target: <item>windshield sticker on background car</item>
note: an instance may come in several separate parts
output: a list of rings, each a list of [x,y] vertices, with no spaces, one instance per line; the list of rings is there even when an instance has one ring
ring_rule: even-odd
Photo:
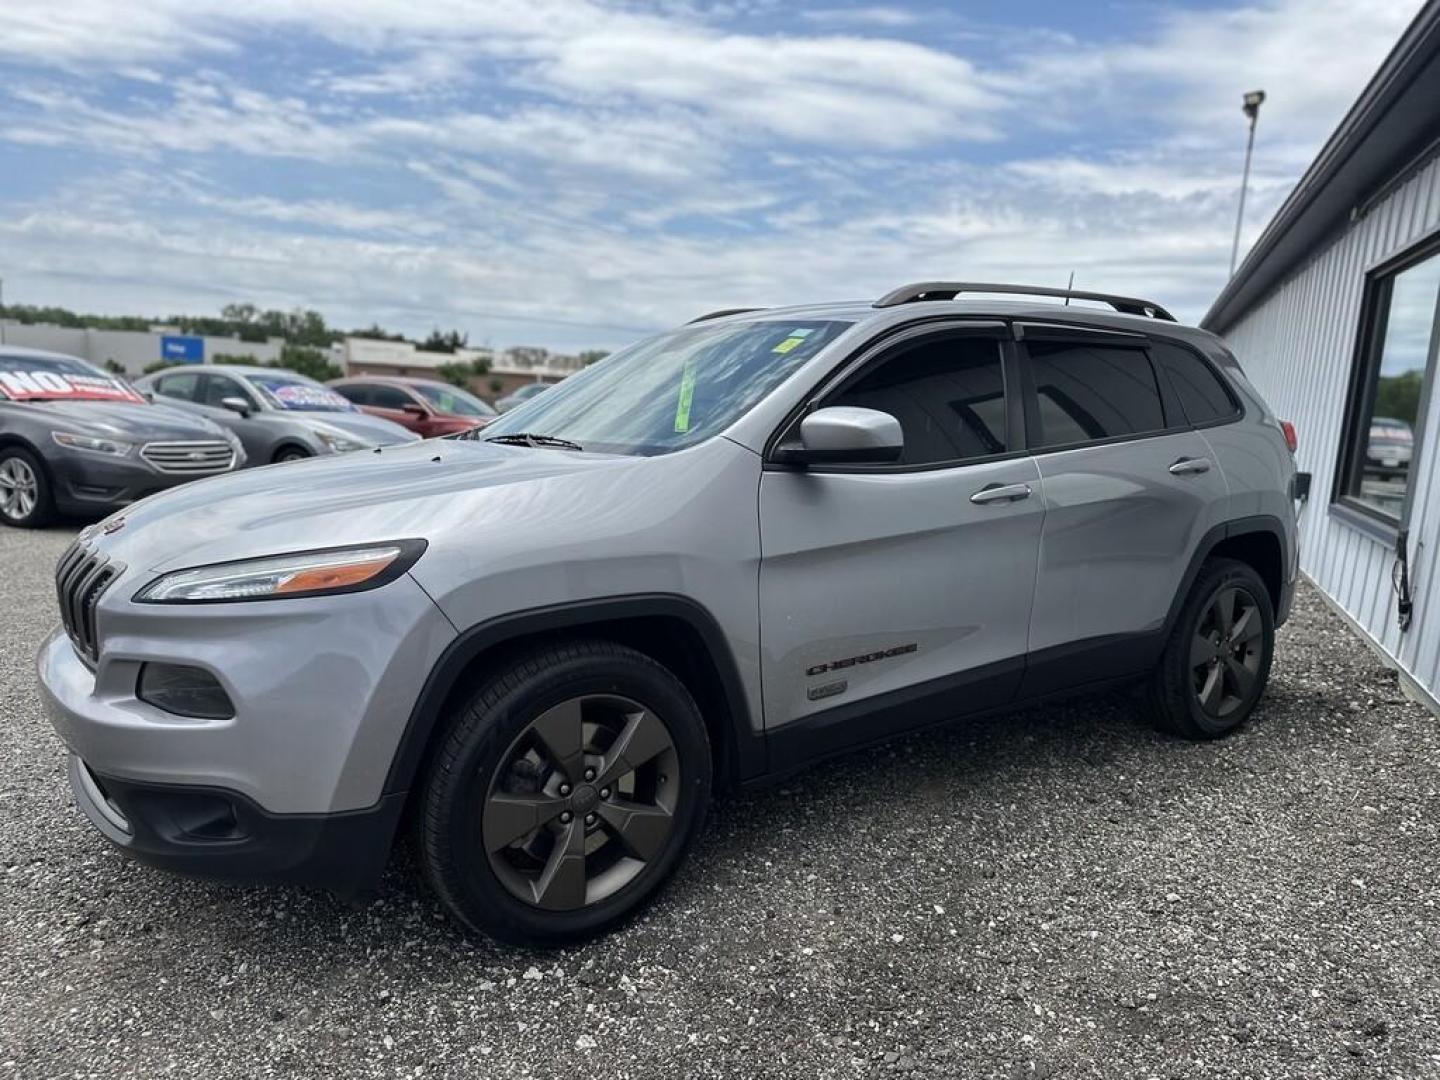
[[[6,397],[16,401],[56,399],[71,400],[104,400],[143,403],[145,399],[126,384],[103,376],[41,370],[0,370],[0,389]]]
[[[261,379],[254,380],[283,408],[291,410],[332,411],[354,411],[353,404],[340,395],[324,387],[286,381]]]

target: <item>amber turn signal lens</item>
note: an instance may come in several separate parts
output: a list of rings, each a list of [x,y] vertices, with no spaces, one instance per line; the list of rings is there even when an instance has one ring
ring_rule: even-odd
[[[392,556],[343,566],[308,569],[299,571],[277,586],[273,592],[278,595],[330,590],[355,586],[371,579],[383,571],[394,560]]]

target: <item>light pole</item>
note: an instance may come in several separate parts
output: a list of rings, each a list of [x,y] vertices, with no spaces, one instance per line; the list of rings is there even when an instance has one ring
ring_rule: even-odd
[[[1250,171],[1256,124],[1260,107],[1266,96],[1264,90],[1257,90],[1244,94],[1242,110],[1249,120],[1249,127],[1243,174],[1230,262],[1230,274],[1233,278],[1236,267],[1248,182]]]

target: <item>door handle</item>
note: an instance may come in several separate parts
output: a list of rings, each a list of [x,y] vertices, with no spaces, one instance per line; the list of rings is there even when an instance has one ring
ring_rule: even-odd
[[[995,484],[988,485],[970,495],[970,502],[977,504],[985,504],[1004,501],[1013,502],[1019,501],[1029,497],[1031,493],[1030,485],[1023,483],[1005,485]]]
[[[1174,475],[1201,474],[1209,471],[1211,464],[1208,458],[1186,458],[1182,457],[1169,466],[1169,472]]]

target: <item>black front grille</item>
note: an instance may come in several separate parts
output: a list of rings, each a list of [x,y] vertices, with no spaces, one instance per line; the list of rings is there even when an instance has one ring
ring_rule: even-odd
[[[70,638],[81,655],[93,663],[98,659],[98,643],[95,612],[100,597],[122,570],[121,566],[92,551],[78,541],[67,550],[58,563],[56,574],[57,595],[62,621]]]

